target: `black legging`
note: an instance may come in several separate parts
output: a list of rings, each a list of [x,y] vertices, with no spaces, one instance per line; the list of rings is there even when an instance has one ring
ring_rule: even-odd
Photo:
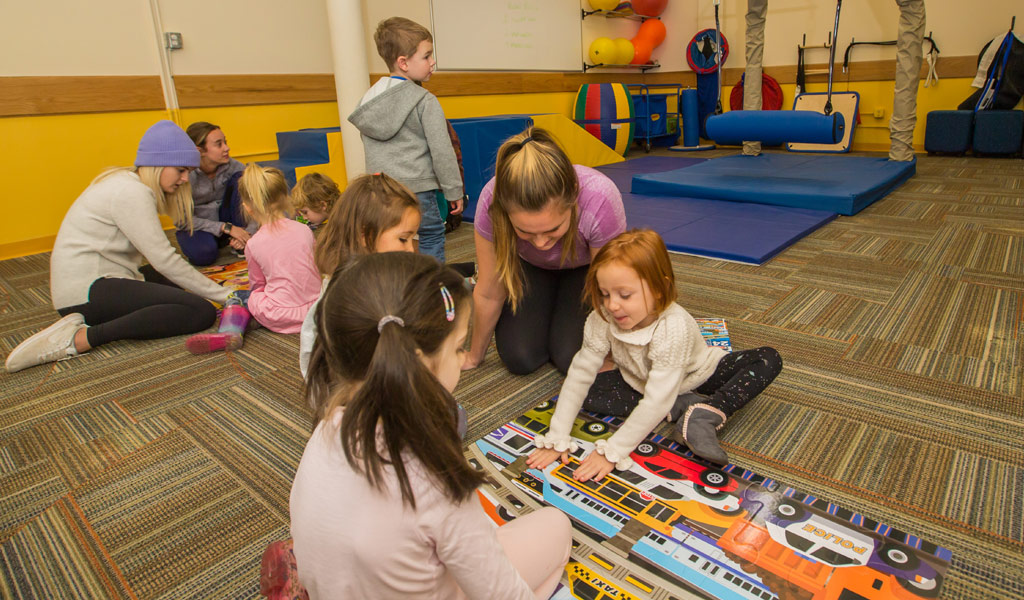
[[[125,339],[155,339],[193,333],[209,328],[216,320],[216,310],[210,302],[196,295],[179,288],[153,270],[143,268],[142,272],[148,281],[120,278],[99,278],[91,284],[88,294],[88,302],[79,305],[58,309],[58,313],[64,316],[73,313],[82,313],[88,326],[86,335],[90,346],[95,347],[113,341]]]
[[[505,304],[495,329],[495,342],[499,356],[511,373],[519,375],[531,373],[550,360],[559,371],[565,373],[582,345],[583,330],[588,311],[582,304],[582,293],[588,265],[572,269],[556,270],[542,269],[521,260],[524,278],[524,294],[514,315],[509,304]]]
[[[707,403],[729,416],[744,406],[761,392],[775,379],[782,369],[782,360],[777,351],[769,347],[761,347],[755,349],[733,352],[722,358],[711,377],[693,391],[709,397]],[[599,373],[584,402],[583,408],[597,413],[615,416],[628,416],[643,397],[642,393],[635,390],[624,381],[621,372],[617,369]]]

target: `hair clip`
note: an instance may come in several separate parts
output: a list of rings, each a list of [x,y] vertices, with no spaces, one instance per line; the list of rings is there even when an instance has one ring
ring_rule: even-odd
[[[391,322],[396,323],[400,328],[405,326],[404,320],[399,317],[392,315],[386,315],[379,320],[377,327],[378,333],[380,334],[384,325]]]
[[[443,284],[439,284],[444,304],[446,320],[450,322],[454,320],[455,316],[455,302],[449,290]]]
[[[533,141],[532,135],[528,136],[520,142],[520,147],[524,146],[528,143]]]

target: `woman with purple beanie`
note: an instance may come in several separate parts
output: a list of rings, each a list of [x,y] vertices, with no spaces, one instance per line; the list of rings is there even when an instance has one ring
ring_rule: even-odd
[[[172,121],[162,120],[148,129],[140,141],[134,166],[108,169],[95,178],[70,207],[59,230],[51,256],[51,300],[62,319],[20,343],[5,359],[9,373],[42,364],[74,357],[105,343],[125,339],[153,339],[194,333],[210,327],[217,317],[212,302],[225,303],[229,291],[201,275],[174,250],[161,226],[160,215],[168,216],[180,227],[191,228],[192,200],[188,174],[201,163],[199,153],[191,138]]]

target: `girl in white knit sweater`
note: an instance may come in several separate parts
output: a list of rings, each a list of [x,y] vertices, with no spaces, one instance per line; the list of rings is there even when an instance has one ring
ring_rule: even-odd
[[[781,372],[782,362],[776,350],[766,347],[730,353],[706,345],[694,318],[677,303],[674,276],[666,248],[658,233],[648,230],[630,230],[613,239],[597,253],[588,272],[584,294],[595,308],[586,321],[583,346],[574,358],[563,385],[548,434],[535,436],[536,450],[528,457],[527,465],[541,470],[557,458],[567,463],[569,453],[577,448],[569,433],[580,407],[595,412],[627,418],[613,436],[599,441],[574,474],[579,481],[600,480],[615,468],[628,469],[632,463],[629,455],[662,419],[678,420],[677,429],[693,453],[720,464],[729,462],[717,441],[716,432],[732,414],[761,392]],[[609,353],[616,369],[601,371]]]

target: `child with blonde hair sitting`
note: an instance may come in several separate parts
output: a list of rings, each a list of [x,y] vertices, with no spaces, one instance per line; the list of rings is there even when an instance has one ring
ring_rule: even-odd
[[[194,335],[185,343],[190,352],[197,353],[240,348],[250,314],[260,324],[277,333],[299,333],[302,322],[320,292],[320,278],[313,261],[314,237],[309,228],[290,218],[292,210],[287,183],[281,170],[250,164],[243,172],[239,185],[242,204],[248,218],[261,225],[245,246],[250,290],[235,292],[225,308],[218,333]]]
[[[335,203],[342,194],[338,186],[329,176],[314,172],[306,175],[299,180],[291,193],[293,207],[300,216],[314,229],[320,227],[328,218]]]

